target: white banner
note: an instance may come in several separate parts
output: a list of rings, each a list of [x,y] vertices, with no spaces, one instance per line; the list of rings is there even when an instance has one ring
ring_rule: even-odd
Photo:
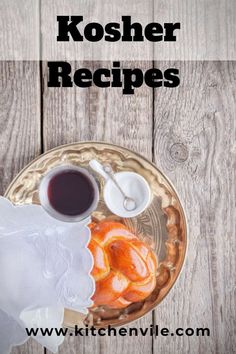
[[[72,60],[181,60],[236,60],[236,0],[112,0],[23,0],[0,0],[0,60],[45,60],[49,61]],[[60,30],[65,34],[58,37]],[[68,40],[62,40],[66,35],[67,31]]]

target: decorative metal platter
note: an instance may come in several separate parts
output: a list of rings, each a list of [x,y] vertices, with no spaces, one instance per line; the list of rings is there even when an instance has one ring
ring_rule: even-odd
[[[64,325],[71,328],[77,325],[93,324],[95,327],[118,326],[126,324],[143,316],[157,306],[169,292],[179,275],[184,261],[187,244],[187,229],[185,215],[176,191],[166,177],[150,162],[136,153],[122,147],[100,142],[83,142],[58,147],[38,157],[19,173],[9,186],[5,194],[14,204],[24,204],[39,203],[38,194],[38,188],[41,178],[52,168],[61,164],[70,163],[88,168],[88,162],[94,158],[103,163],[110,163],[115,171],[133,171],[138,173],[146,179],[152,189],[152,201],[149,207],[139,216],[131,219],[121,219],[112,215],[106,207],[102,197],[103,181],[98,178],[101,190],[98,208],[93,214],[94,218],[100,220],[104,218],[116,218],[125,224],[156,251],[158,266],[156,280],[156,287],[150,296],[141,302],[132,304],[124,309],[109,309],[101,306],[90,310],[87,318],[76,312],[65,310]]]

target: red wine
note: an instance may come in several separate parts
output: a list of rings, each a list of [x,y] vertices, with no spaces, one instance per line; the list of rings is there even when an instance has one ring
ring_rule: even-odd
[[[94,200],[95,194],[94,187],[92,183],[88,177],[80,171],[72,170],[65,170],[53,176],[49,183],[48,188],[48,198],[51,205],[56,211],[62,214],[70,216],[74,216],[82,214],[89,209],[92,204]]]

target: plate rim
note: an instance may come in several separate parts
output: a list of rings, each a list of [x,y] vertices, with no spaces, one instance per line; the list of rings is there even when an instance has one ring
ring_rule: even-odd
[[[130,324],[142,318],[149,313],[154,311],[161,302],[166,298],[169,293],[176,285],[183,271],[184,267],[186,263],[187,255],[189,244],[189,228],[187,220],[186,212],[181,198],[177,192],[176,188],[170,180],[169,177],[164,174],[155,163],[144,156],[140,153],[123,146],[104,141],[89,140],[85,141],[74,142],[60,145],[46,151],[30,161],[25,167],[20,170],[12,180],[5,191],[3,196],[7,197],[11,189],[19,177],[36,162],[43,157],[51,153],[60,149],[67,148],[80,145],[98,145],[106,147],[111,147],[120,149],[128,153],[134,154],[157,170],[162,177],[166,180],[174,192],[177,201],[181,212],[183,221],[185,237],[183,257],[180,264],[178,273],[176,278],[172,284],[167,291],[158,300],[158,302],[154,303],[148,311],[141,315],[134,315],[134,318],[132,320],[128,319],[122,319],[121,324],[112,324],[111,327],[118,327]],[[104,323],[103,326],[98,325],[94,327],[100,328],[101,327],[105,328],[109,325]],[[73,330],[74,328],[64,323],[63,326]],[[102,322],[109,322],[107,320]]]

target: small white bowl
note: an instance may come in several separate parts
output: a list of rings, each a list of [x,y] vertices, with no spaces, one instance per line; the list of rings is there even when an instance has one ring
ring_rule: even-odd
[[[140,175],[136,173],[132,172],[119,172],[114,174],[114,177],[124,192],[127,196],[134,199],[137,205],[136,209],[131,211],[127,211],[124,207],[124,198],[118,188],[110,178],[106,180],[106,183],[104,189],[104,200],[107,206],[112,213],[121,217],[125,218],[129,218],[134,217],[140,214],[147,208],[151,201],[151,191],[149,186],[146,180]]]

